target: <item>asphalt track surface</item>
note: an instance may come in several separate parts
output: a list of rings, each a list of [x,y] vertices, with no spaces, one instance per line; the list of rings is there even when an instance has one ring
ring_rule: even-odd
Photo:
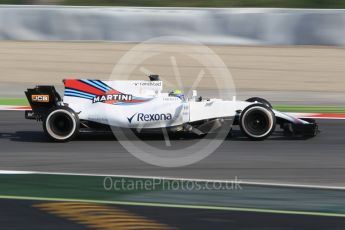
[[[25,120],[23,112],[0,111],[0,170],[24,170],[77,173],[92,173],[112,175],[127,175],[160,176],[186,178],[217,179],[233,179],[237,177],[242,180],[265,182],[284,183],[311,184],[329,186],[345,186],[345,137],[344,132],[345,124],[344,120],[319,120],[321,132],[317,137],[305,140],[285,137],[278,134],[267,140],[260,142],[249,141],[236,130],[231,138],[227,138],[213,154],[199,162],[192,165],[178,168],[168,168],[149,165],[137,159],[126,151],[119,142],[110,135],[84,135],[70,143],[53,143],[48,141],[42,130],[41,124],[35,121]],[[193,144],[195,140],[188,139],[175,140],[171,142],[173,148],[179,148]],[[145,141],[154,146],[161,147],[164,143],[163,139],[149,136]]]
[[[279,214],[244,212],[228,211],[192,209],[169,208],[134,206],[112,205],[107,205],[111,208],[120,209],[135,215],[150,219],[176,229],[208,229],[212,228],[219,229],[283,229],[289,230],[296,229],[343,229],[345,222],[345,218],[333,217],[326,217]],[[94,229],[83,224],[42,211],[33,206],[43,203],[38,201],[8,200],[0,200],[1,207],[0,212],[0,224],[7,229],[33,229],[37,230],[42,229]]]

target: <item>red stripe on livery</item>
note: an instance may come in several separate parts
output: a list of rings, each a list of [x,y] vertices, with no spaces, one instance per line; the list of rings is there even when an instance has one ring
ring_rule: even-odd
[[[106,92],[108,93],[105,94],[122,94],[122,93],[116,90],[112,89]]]
[[[309,117],[316,118],[345,118],[345,114],[329,113],[316,113],[318,114],[309,115]]]
[[[103,95],[106,94],[102,91],[94,87],[84,83],[78,80],[66,80],[64,81],[65,87],[66,87],[79,90],[96,95]]]

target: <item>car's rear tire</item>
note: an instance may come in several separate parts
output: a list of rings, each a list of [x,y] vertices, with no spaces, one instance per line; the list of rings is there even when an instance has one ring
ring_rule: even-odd
[[[243,133],[252,140],[263,140],[270,136],[275,129],[276,125],[276,118],[271,108],[263,104],[254,104],[249,106],[243,110],[240,116],[240,128]]]
[[[68,107],[63,106],[59,106],[54,108],[48,113],[43,122],[43,128],[48,137],[52,140],[56,142],[66,142],[72,140],[78,133],[80,124],[78,116],[73,110]]]
[[[257,102],[268,106],[268,107],[272,109],[273,108],[270,102],[265,99],[258,97],[252,97],[250,98],[245,101],[250,102]]]

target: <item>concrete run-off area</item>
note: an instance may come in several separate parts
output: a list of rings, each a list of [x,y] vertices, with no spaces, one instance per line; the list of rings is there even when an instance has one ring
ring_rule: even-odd
[[[201,71],[205,71],[196,87],[206,96],[211,95],[216,90],[230,90],[240,98],[244,99],[251,96],[260,96],[276,102],[296,104],[317,104],[338,105],[345,104],[345,80],[344,76],[345,70],[344,62],[345,58],[345,53],[342,48],[328,47],[311,47],[305,46],[283,47],[229,46],[212,45],[207,47],[213,53],[199,54],[195,50],[195,45],[169,44],[145,44],[142,54],[135,48],[137,44],[131,43],[73,42],[23,42],[1,41],[0,46],[1,59],[0,66],[2,73],[0,79],[1,97],[24,97],[23,92],[26,87],[33,86],[37,84],[56,84],[61,91],[62,87],[62,80],[68,78],[113,79],[134,79],[145,80],[150,73],[159,74],[164,81],[166,90],[182,87],[191,87],[198,77]],[[209,62],[201,63],[187,55],[202,55],[209,60],[213,60],[213,57],[218,56],[225,65]],[[211,71],[216,69],[221,71],[229,69],[230,75],[216,76]],[[131,59],[123,60],[123,55],[127,54],[133,48],[132,53],[138,52],[138,56],[132,55]],[[224,76],[233,80],[233,84],[221,84]],[[128,70],[125,74],[117,72],[118,68],[113,72],[114,67],[120,65],[123,70]]]

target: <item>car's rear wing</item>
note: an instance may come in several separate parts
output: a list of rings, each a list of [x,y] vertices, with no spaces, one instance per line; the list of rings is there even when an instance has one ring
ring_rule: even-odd
[[[62,100],[60,95],[59,94],[56,90],[54,86],[36,86],[35,88],[27,89],[27,91],[25,91],[26,96],[29,102],[32,109],[32,111],[25,111],[25,118],[28,119],[42,120],[45,114],[52,108],[58,105]]]

